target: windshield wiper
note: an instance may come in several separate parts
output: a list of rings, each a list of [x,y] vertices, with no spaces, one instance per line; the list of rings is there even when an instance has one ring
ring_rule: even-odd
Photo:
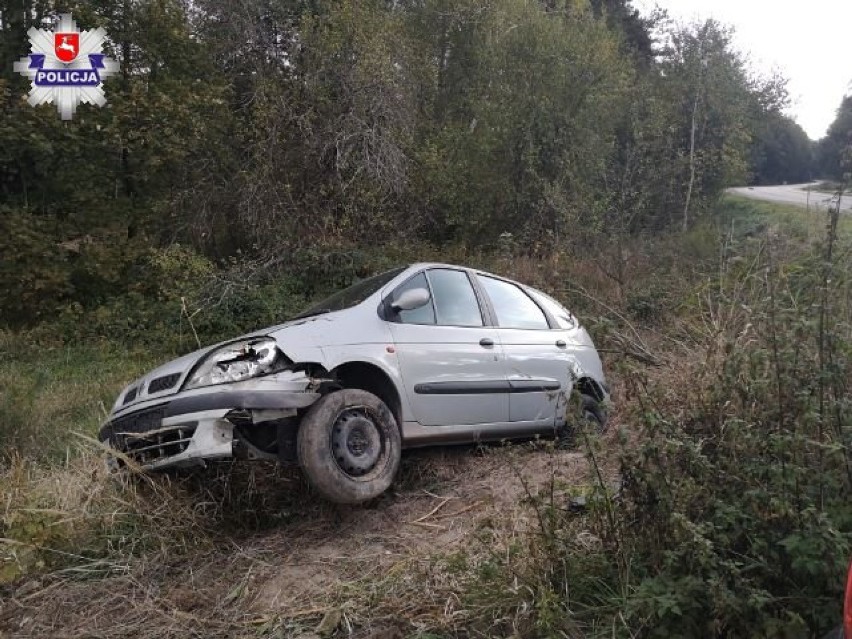
[[[291,321],[296,320],[303,319],[327,313],[332,312],[333,309],[327,308],[322,308],[324,309],[311,310],[298,315],[291,318]]]

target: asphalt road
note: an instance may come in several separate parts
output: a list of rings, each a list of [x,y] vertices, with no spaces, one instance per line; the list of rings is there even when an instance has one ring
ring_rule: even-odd
[[[740,187],[728,189],[730,193],[756,199],[767,201],[801,206],[820,211],[826,210],[832,201],[831,196],[826,193],[808,189],[818,183],[805,184],[753,187]],[[841,202],[841,211],[852,212],[852,193],[844,196]]]

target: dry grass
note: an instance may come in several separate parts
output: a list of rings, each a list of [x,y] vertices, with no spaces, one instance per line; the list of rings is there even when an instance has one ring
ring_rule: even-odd
[[[376,636],[375,631],[409,634],[418,628],[464,635],[464,628],[483,611],[466,609],[462,596],[478,564],[522,541],[536,523],[525,503],[527,491],[551,490],[554,477],[561,482],[556,493],[566,500],[569,487],[580,493],[589,479],[583,454],[556,449],[551,445],[534,443],[509,447],[461,448],[418,451],[406,457],[402,474],[392,493],[365,507],[338,507],[316,500],[300,479],[264,466],[242,467],[237,476],[233,467],[190,477],[153,482],[129,478],[119,481],[101,471],[97,455],[81,455],[73,464],[51,472],[39,471],[19,461],[4,474],[4,522],[39,512],[50,516],[37,548],[6,542],[1,546],[5,563],[39,560],[55,552],[63,553],[49,571],[6,585],[0,628],[18,637],[176,637],[293,636],[316,627],[330,611],[339,611],[341,628],[351,628],[351,636]],[[84,537],[92,534],[110,543],[95,550]]]

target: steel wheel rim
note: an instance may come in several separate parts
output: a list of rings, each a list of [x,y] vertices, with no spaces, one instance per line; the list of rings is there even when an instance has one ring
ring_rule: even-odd
[[[332,456],[339,470],[349,478],[359,481],[368,481],[380,470],[387,455],[386,436],[375,415],[364,406],[346,408],[338,414],[331,428],[329,443]]]

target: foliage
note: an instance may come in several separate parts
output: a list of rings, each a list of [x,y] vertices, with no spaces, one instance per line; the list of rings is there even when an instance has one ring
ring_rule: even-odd
[[[840,594],[839,580],[849,556],[852,539],[852,515],[847,498],[852,484],[848,461],[852,424],[848,403],[849,356],[852,340],[850,308],[834,301],[848,289],[849,281],[838,276],[839,265],[825,264],[822,252],[780,265],[777,246],[765,246],[765,261],[748,270],[737,267],[707,310],[713,331],[705,346],[704,363],[696,372],[700,387],[681,398],[687,410],[673,412],[655,393],[643,401],[647,440],[623,457],[625,477],[623,520],[605,534],[633,560],[630,576],[627,625],[648,627],[651,637],[678,631],[688,635],[735,636],[770,636],[828,629],[833,623]],[[632,530],[643,530],[644,539],[634,538]]]
[[[17,0],[0,6],[3,48],[0,172],[4,263],[0,277],[0,324],[10,327],[33,326],[48,317],[141,310],[161,299],[141,282],[148,253],[176,243],[199,252],[219,270],[244,261],[265,264],[268,278],[303,267],[297,261],[307,253],[348,253],[376,244],[423,242],[492,247],[505,232],[535,255],[596,244],[616,261],[615,276],[622,280],[624,237],[697,220],[726,184],[746,177],[753,140],[767,117],[777,119],[784,93],[771,82],[749,77],[724,28],[715,23],[673,27],[658,14],[642,19],[627,1],[450,0],[342,2],[204,0],[191,6],[174,0],[117,3],[83,0],[67,5]],[[24,101],[26,81],[11,71],[11,62],[26,53],[26,28],[50,25],[59,11],[70,10],[82,28],[105,27],[108,53],[118,59],[122,72],[107,83],[108,107],[101,109],[83,105],[72,122],[60,122],[50,104],[35,110]],[[153,327],[148,320],[136,324],[142,336]],[[174,298],[163,315],[176,318]],[[687,197],[682,185],[695,184]]]
[[[852,170],[852,96],[845,96],[839,106],[835,120],[831,124],[825,137],[820,141],[818,149],[818,165],[822,176],[839,181],[849,181]]]
[[[769,113],[758,130],[752,150],[752,168],[753,172],[752,183],[760,184],[804,183],[811,179],[814,169],[814,146],[802,128],[790,118],[778,113]]]
[[[658,379],[633,366],[627,395],[637,398],[630,413],[644,425],[640,437],[622,442],[620,457],[621,481],[617,489],[602,481],[598,459],[604,452],[599,442],[586,440],[597,487],[588,499],[588,513],[581,517],[564,508],[558,485],[532,501],[540,521],[533,548],[524,553],[496,557],[492,568],[470,592],[480,606],[484,598],[517,623],[531,624],[541,637],[581,631],[590,635],[752,637],[819,635],[836,625],[852,541],[850,450],[852,427],[848,385],[852,375],[852,309],[848,302],[851,283],[846,270],[852,247],[830,228],[827,242],[815,246],[769,233],[757,241],[743,234],[728,238],[719,277],[700,288],[701,313],[682,326],[687,348],[671,353],[673,374]],[[521,582],[507,594],[506,578]]]

